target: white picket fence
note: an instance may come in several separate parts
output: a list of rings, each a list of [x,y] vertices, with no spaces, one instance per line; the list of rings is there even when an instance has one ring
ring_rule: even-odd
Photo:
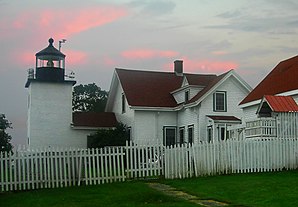
[[[131,143],[121,147],[109,147],[98,149],[52,149],[32,150],[22,149],[17,150],[12,154],[0,154],[0,191],[27,190],[45,188],[52,188],[83,185],[91,185],[114,182],[124,181],[128,179],[158,177],[163,176],[167,179],[195,177],[205,175],[255,172],[276,171],[284,169],[296,169],[298,166],[298,139],[272,139],[270,140],[241,141],[229,140],[224,142],[212,143],[205,143],[194,145],[181,145],[166,147],[159,144],[153,145],[138,145]]]
[[[258,172],[276,171],[293,169],[297,169],[298,165],[298,139],[272,139],[270,140],[248,141],[236,141],[234,140],[210,144],[210,143],[195,145],[192,146],[188,145],[166,147],[165,152],[165,179],[184,178],[207,175]]]
[[[73,186],[84,184],[87,185],[92,185],[119,181],[123,181],[129,178],[136,178],[162,175],[162,162],[155,156],[160,154],[163,148],[162,145],[141,146],[128,143],[123,147],[109,147],[97,149],[66,149],[56,148],[36,150],[23,149],[19,149],[11,153],[0,154],[0,191],[26,190],[44,188],[51,188]]]

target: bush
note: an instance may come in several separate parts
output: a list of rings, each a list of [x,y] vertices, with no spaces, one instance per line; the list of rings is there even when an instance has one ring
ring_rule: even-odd
[[[89,135],[87,139],[87,147],[90,148],[101,148],[107,146],[123,146],[125,145],[127,140],[129,140],[129,131],[126,125],[122,124],[123,123],[118,123],[115,129],[101,129],[96,132],[97,133],[91,134]]]

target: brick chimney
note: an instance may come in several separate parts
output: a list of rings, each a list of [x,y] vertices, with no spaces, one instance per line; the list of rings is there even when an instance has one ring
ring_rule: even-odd
[[[175,60],[174,63],[174,71],[176,75],[181,76],[183,75],[183,60]]]

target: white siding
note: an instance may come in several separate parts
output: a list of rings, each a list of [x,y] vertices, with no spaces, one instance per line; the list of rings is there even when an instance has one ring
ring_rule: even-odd
[[[28,110],[28,135],[31,148],[32,147],[48,146],[51,147],[57,146],[64,147],[86,147],[87,140],[86,137],[86,132],[76,133],[71,129],[70,125],[72,121],[72,83],[55,83],[35,82],[31,82],[29,87]]]
[[[244,122],[255,119],[257,118],[257,114],[256,114],[259,104],[255,104],[257,105],[253,105],[248,107],[243,108],[243,116],[244,116],[243,120]]]
[[[192,99],[196,94],[197,96],[197,93],[201,91],[204,88],[192,87],[188,87],[184,90],[182,90],[177,92],[173,94],[173,96],[178,104],[185,102],[185,91],[188,90],[189,90],[189,99]]]
[[[177,112],[166,112],[144,111],[135,111],[135,135],[134,133],[135,142],[149,143],[158,141],[159,142],[163,142],[163,128],[166,126],[177,126]]]
[[[198,143],[199,139],[198,138],[198,110],[196,109],[200,108],[197,106],[195,107],[189,108],[182,110],[178,112],[178,129],[181,127],[185,127],[185,132],[184,136],[185,138],[185,142],[188,142],[188,134],[187,132],[188,126],[193,125],[194,129],[194,136],[193,134],[194,143]]]
[[[221,85],[217,88],[217,91],[226,91],[227,93],[227,111],[225,112],[217,112],[213,111],[213,93],[211,94],[202,101],[200,110],[199,119],[199,137],[200,141],[204,141],[203,142],[207,140],[207,120],[206,116],[208,115],[229,116],[234,116],[240,119],[242,119],[243,115],[243,111],[242,110],[238,105],[248,93],[248,92],[242,90],[242,86],[241,86],[235,81],[233,77],[230,77]]]
[[[134,112],[129,106],[126,97],[125,98],[125,104],[126,108],[125,109],[125,113],[122,113],[122,94],[124,93],[122,88],[120,84],[119,83],[115,93],[114,102],[112,108],[112,112],[114,112],[118,121],[128,126],[128,127],[132,127],[132,134],[134,129],[134,127],[133,126]]]

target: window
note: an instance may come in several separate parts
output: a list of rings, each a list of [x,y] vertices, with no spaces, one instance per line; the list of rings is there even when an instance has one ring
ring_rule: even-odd
[[[210,143],[212,142],[213,135],[213,131],[212,126],[208,126],[207,129],[207,142]]]
[[[194,129],[193,125],[189,126],[188,127],[188,143],[193,144],[193,138],[194,130],[192,129]]]
[[[185,93],[185,101],[186,103],[189,99],[189,90],[186,90]]]
[[[172,126],[166,126],[168,127],[164,127],[164,145],[166,146],[175,145],[176,143],[176,127]]]
[[[122,113],[125,113],[126,111],[126,105],[125,102],[126,104],[125,96],[126,95],[122,94]]]
[[[220,111],[224,112],[228,110],[227,109],[226,92],[224,91],[218,91],[214,93],[213,99],[214,111]]]
[[[185,128],[184,127],[180,127],[179,130],[179,143],[182,144],[184,143],[184,134]]]
[[[218,141],[222,141],[226,139],[226,129],[224,125],[219,125],[218,130]]]

